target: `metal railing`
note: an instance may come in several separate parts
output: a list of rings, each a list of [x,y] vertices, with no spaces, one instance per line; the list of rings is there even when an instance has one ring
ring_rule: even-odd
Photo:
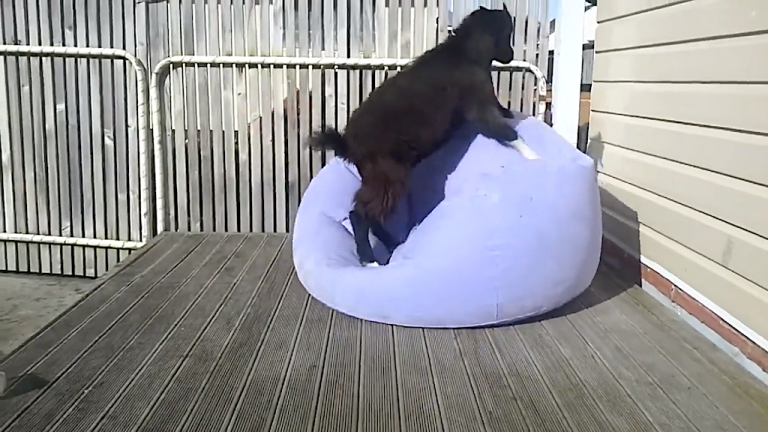
[[[173,56],[160,61],[154,68],[150,86],[151,97],[154,151],[156,211],[157,231],[163,231],[167,229],[166,213],[168,205],[164,191],[165,176],[163,158],[165,151],[166,125],[164,101],[164,85],[172,66],[252,66],[285,67],[348,68],[360,68],[373,69],[405,67],[414,59],[372,58],[297,57],[253,56]],[[493,69],[502,71],[523,70],[533,73],[536,79],[536,97],[534,105],[538,107],[536,114],[542,120],[546,107],[545,100],[547,89],[545,76],[539,68],[529,62],[521,61],[513,61],[508,64],[494,63]]]
[[[0,241],[61,245],[83,246],[129,250],[137,249],[147,242],[152,235],[154,214],[154,208],[150,201],[151,170],[149,170],[149,148],[150,136],[148,107],[149,103],[149,91],[146,68],[139,59],[127,51],[118,49],[75,47],[8,45],[0,45],[0,56],[33,57],[52,57],[86,59],[102,59],[125,60],[132,66],[136,74],[138,99],[137,103],[138,117],[139,176],[140,188],[141,242],[119,240],[71,237],[18,233],[0,233]]]
[[[164,190],[166,178],[163,162],[166,137],[163,98],[163,86],[172,66],[250,66],[340,68],[363,68],[367,69],[400,68],[409,64],[413,59],[369,58],[268,57],[202,56],[173,56],[160,61],[154,69],[150,82],[147,81],[147,72],[142,62],[127,51],[115,49],[39,46],[0,45],[0,56],[51,57],[86,59],[109,59],[126,60],[133,68],[136,74],[138,99],[137,104],[138,120],[139,173],[141,229],[141,241],[133,241],[18,233],[0,233],[0,241],[77,246],[131,250],[138,249],[156,233],[167,229],[166,212],[167,205]],[[524,70],[534,74],[536,81],[536,116],[543,117],[545,111],[546,79],[543,73],[533,64],[523,61],[513,61],[508,64],[494,63],[493,68],[500,71]],[[150,139],[153,143],[154,163],[153,169],[149,169],[152,162],[149,147]],[[151,200],[150,188],[153,181],[155,188],[155,200]],[[150,118],[148,108],[151,104],[152,137],[150,137]]]

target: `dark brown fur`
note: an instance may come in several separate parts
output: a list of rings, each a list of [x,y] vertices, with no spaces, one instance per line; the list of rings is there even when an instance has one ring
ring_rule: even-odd
[[[473,121],[483,134],[503,142],[515,141],[517,134],[504,118],[510,116],[508,111],[500,106],[494,91],[490,73],[493,60],[508,64],[514,57],[510,43],[513,26],[511,17],[506,9],[493,10],[482,8],[470,13],[445,41],[423,54],[399,73],[382,83],[351,115],[343,135],[331,127],[310,137],[309,146],[316,150],[332,149],[339,156],[356,165],[362,178],[362,184],[355,197],[355,207],[351,216],[360,259],[364,264],[374,261],[367,236],[370,228],[388,247],[393,248],[392,239],[382,239],[380,225],[389,214],[405,190],[411,167],[438,149],[445,142],[453,128],[464,121]]]

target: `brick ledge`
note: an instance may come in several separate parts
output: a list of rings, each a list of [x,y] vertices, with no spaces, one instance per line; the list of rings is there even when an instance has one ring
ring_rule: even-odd
[[[670,281],[629,254],[612,241],[604,237],[602,244],[602,252],[605,257],[613,261],[611,265],[621,266],[617,269],[622,276],[628,277],[638,284],[642,281],[636,280],[639,276],[655,288],[673,303],[681,308],[708,327],[733,346],[764,371],[768,373],[768,352],[756,344],[740,332],[724,321],[713,312],[686,293]]]

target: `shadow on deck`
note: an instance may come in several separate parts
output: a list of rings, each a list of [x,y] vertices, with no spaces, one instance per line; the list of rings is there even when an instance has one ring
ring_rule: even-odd
[[[309,297],[293,273],[290,244],[282,235],[173,235],[161,235],[151,246],[133,256],[81,302],[0,364],[8,376],[9,389],[0,399],[0,431],[212,431],[225,430],[240,431],[484,431],[764,431],[768,422],[768,389],[725,354],[638,288],[622,282],[602,266],[591,288],[577,300],[541,321],[481,330],[420,330],[365,322],[335,313]]]

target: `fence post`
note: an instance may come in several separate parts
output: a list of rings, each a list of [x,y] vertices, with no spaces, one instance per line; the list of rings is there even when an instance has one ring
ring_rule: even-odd
[[[578,136],[579,109],[581,92],[582,47],[583,39],[585,2],[576,0],[561,0],[560,9],[556,21],[554,63],[552,89],[552,105],[553,127],[556,131],[574,145],[576,145]]]

